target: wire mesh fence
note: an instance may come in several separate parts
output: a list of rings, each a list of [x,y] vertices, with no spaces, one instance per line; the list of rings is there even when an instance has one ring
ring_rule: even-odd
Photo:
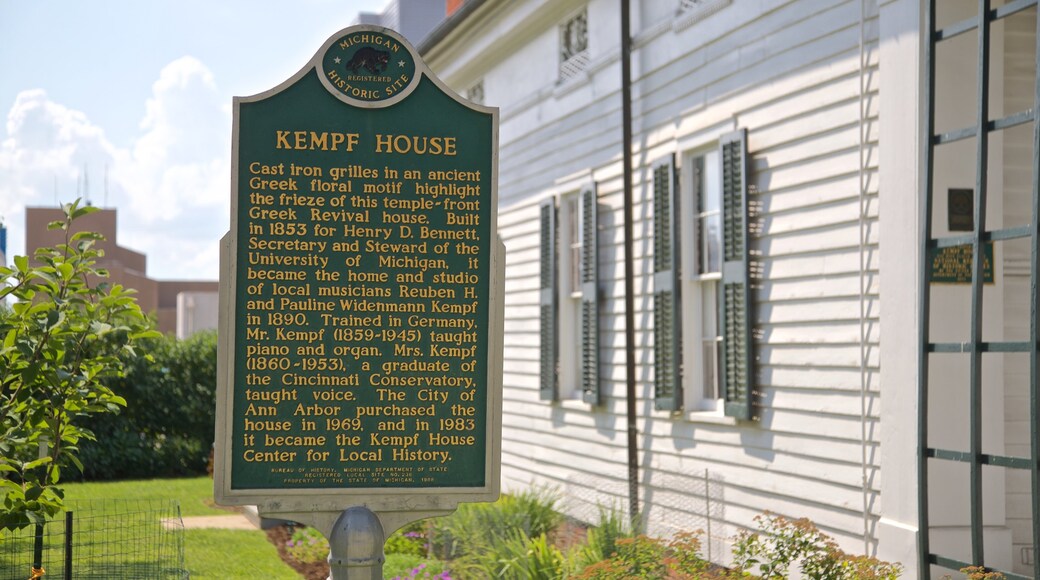
[[[41,578],[89,579],[178,579],[189,578],[184,563],[184,536],[179,504],[175,501],[129,500],[67,501],[66,512],[40,526],[32,526],[0,534],[0,580],[21,580]]]

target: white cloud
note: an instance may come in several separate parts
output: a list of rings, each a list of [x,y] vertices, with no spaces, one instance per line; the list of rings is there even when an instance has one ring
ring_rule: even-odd
[[[149,275],[157,278],[216,279],[218,272],[218,241],[228,227],[230,164],[230,116],[209,70],[195,58],[185,57],[166,65],[154,84],[138,138],[127,147],[118,147],[107,139],[102,128],[92,124],[85,114],[52,101],[42,89],[21,92],[7,115],[6,134],[0,142],[0,211],[9,226],[9,255],[24,253],[24,207],[32,205],[54,205],[82,195],[81,175],[89,174],[89,192],[92,202],[119,210],[119,245],[145,253],[149,259]]]
[[[174,221],[184,216],[185,211],[202,207],[214,208],[227,205],[229,186],[230,120],[209,70],[193,57],[183,57],[166,66],[153,86],[153,93],[146,105],[146,114],[141,123],[143,133],[130,150],[130,159],[119,166],[126,170],[119,175],[129,191],[135,211],[149,223]]]

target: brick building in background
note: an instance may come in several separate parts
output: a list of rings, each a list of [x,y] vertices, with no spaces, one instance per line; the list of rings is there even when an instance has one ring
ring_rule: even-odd
[[[217,301],[218,281],[154,280],[146,275],[147,257],[141,253],[118,245],[117,230],[117,211],[113,209],[100,209],[74,221],[73,231],[94,231],[105,237],[96,244],[105,252],[97,265],[110,271],[109,282],[137,290],[137,300],[144,312],[155,315],[159,330],[164,333],[174,333],[182,339],[196,332],[217,327]],[[26,212],[26,253],[31,259],[37,248],[54,246],[64,243],[65,232],[61,230],[48,230],[47,223],[64,219],[61,208],[27,207]]]

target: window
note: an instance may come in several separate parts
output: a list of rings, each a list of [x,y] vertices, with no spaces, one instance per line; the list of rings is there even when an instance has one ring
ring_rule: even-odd
[[[547,400],[581,399],[590,404],[599,404],[598,365],[598,302],[596,193],[590,184],[578,191],[550,198],[540,206],[541,262],[541,398]]]
[[[560,63],[559,78],[561,82],[569,80],[585,70],[589,63],[587,9],[581,11],[562,24],[559,29]]]
[[[580,200],[578,192],[562,196],[559,200],[560,227],[558,232],[559,252],[559,279],[557,300],[560,347],[559,378],[559,398],[564,399],[577,398],[580,394],[580,366],[576,363],[580,360],[581,304],[582,295],[581,274],[581,213],[579,208]]]
[[[682,180],[678,180],[673,155],[655,162],[653,170],[654,373],[655,408],[660,410],[701,412],[722,410],[726,415],[748,420],[752,417],[751,366],[747,225],[746,139],[743,130],[723,136],[716,148],[691,152],[683,157]]]
[[[684,344],[683,359],[689,363],[683,366],[694,370],[683,377],[687,387],[684,394],[685,409],[692,411],[715,411],[719,409],[720,392],[717,369],[721,343],[718,321],[719,307],[717,291],[721,266],[721,192],[719,155],[716,149],[690,154],[684,160],[681,206],[689,209],[690,214],[681,221],[692,226],[683,241],[693,249],[683,271],[684,288],[683,321],[693,339]]]

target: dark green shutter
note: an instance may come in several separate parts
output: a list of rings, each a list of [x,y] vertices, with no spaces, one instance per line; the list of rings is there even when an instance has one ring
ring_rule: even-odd
[[[722,338],[722,367],[720,377],[724,401],[725,415],[743,419],[751,419],[753,410],[751,329],[750,320],[750,293],[748,269],[748,200],[746,138],[745,129],[721,137],[720,144],[722,195],[723,262],[721,270],[720,331]]]
[[[582,396],[584,402],[594,405],[600,405],[599,373],[598,290],[598,219],[596,190],[593,184],[580,190],[581,225],[582,229],[581,274],[582,289],[581,310],[581,356]]]
[[[541,364],[540,377],[540,400],[557,400],[557,363],[558,355],[556,326],[557,321],[556,280],[556,216],[555,199],[550,199],[540,205],[540,310],[541,332],[540,360]]]
[[[679,266],[679,248],[677,242],[677,191],[673,157],[669,156],[653,165],[653,253],[654,288],[653,292],[654,322],[654,391],[655,409],[677,411],[682,409],[681,354],[680,286],[678,282]]]

